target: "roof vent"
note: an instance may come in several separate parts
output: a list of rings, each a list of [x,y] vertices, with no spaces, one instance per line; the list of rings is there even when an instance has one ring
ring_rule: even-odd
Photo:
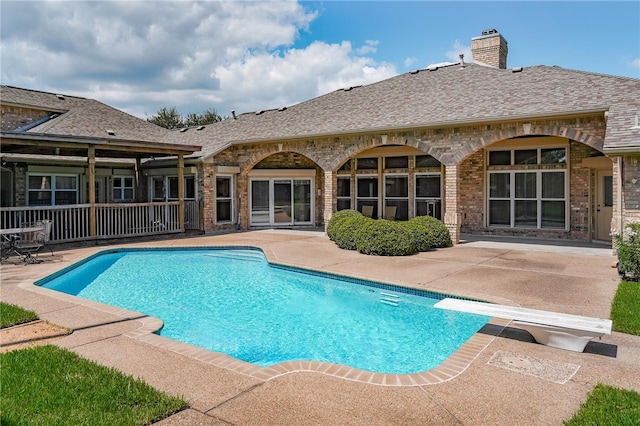
[[[521,66],[519,67],[515,67],[511,69],[512,73],[517,73],[523,71],[523,67]]]
[[[110,129],[107,129],[106,131],[109,136],[115,136],[115,131]]]
[[[205,129],[205,126],[203,125],[200,126],[195,129],[198,131]]]
[[[57,99],[61,100],[65,100],[65,96],[61,94],[58,94],[56,95]]]
[[[287,110],[287,107],[282,107],[277,109],[279,110],[277,111],[283,111]]]
[[[416,69],[409,72],[411,74],[417,74],[421,71],[418,69]]]
[[[259,110],[261,111],[258,111],[254,114],[256,115],[260,115],[264,113],[265,111],[263,110]]]
[[[187,129],[186,127],[179,130],[180,133],[184,133],[184,132],[188,131],[188,127]]]
[[[435,71],[438,70],[438,66],[436,65],[429,65],[431,66],[427,67],[427,70],[431,71]]]
[[[237,119],[236,112],[235,110],[231,110],[231,113],[234,120]]]

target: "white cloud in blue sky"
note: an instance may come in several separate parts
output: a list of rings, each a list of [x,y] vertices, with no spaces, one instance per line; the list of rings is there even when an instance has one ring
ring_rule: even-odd
[[[357,2],[235,1],[125,1],[1,1],[0,50],[2,84],[93,98],[141,117],[153,114],[164,106],[175,106],[184,114],[212,108],[227,116],[232,109],[243,112],[291,105],[342,87],[371,83],[414,69],[437,63],[458,62],[460,53],[471,63],[470,40],[488,28],[497,28],[509,42],[509,66],[546,64],[626,76],[639,76],[640,31],[636,22],[640,7],[637,2]]]

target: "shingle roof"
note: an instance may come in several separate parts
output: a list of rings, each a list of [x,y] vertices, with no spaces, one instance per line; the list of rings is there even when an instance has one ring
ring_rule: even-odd
[[[526,67],[519,70],[499,69],[473,64],[461,65],[457,64],[436,69],[407,73],[369,85],[339,90],[289,107],[284,110],[268,110],[259,114],[249,113],[211,125],[200,131],[172,132],[165,141],[189,143],[203,146],[202,156],[213,155],[232,143],[236,143],[374,131],[428,127],[457,123],[461,124],[594,111],[609,111],[605,146],[605,150],[632,147],[640,148],[640,129],[634,128],[635,116],[640,114],[640,80],[564,69],[559,67],[540,66]]]
[[[74,136],[147,142],[160,142],[170,131],[116,109],[95,100],[78,97],[24,89],[2,85],[0,89],[0,97],[3,104],[11,104],[51,112],[59,112],[60,115],[35,127],[31,128],[26,132],[54,135]],[[106,130],[113,130],[115,134],[110,136]]]

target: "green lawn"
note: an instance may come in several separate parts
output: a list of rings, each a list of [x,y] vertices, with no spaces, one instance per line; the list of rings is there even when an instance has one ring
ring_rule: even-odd
[[[35,312],[25,310],[15,305],[9,304],[4,302],[0,302],[0,328],[4,328],[12,326],[37,320],[38,318]]]
[[[2,385],[0,389],[0,424],[9,425],[147,425],[166,417],[187,407],[187,403],[182,399],[159,392],[140,380],[82,358],[72,352],[50,345],[0,354],[0,363],[2,367]]]
[[[640,335],[640,283],[634,282],[622,281],[619,285],[617,292],[612,303],[611,318],[613,322],[613,330],[627,334]]]
[[[636,392],[617,388],[601,384],[598,384],[589,395],[587,401],[583,404],[575,415],[568,421],[564,422],[564,426],[584,426],[588,425],[599,426],[611,425],[611,426],[634,425],[640,425],[640,394]]]

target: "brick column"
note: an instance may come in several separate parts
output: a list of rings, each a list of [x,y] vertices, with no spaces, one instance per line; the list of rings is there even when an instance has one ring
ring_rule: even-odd
[[[323,216],[325,229],[335,209],[336,203],[336,193],[337,177],[336,173],[330,170],[324,170],[324,177],[323,200]]]
[[[444,222],[449,230],[453,244],[458,244],[460,240],[461,216],[459,198],[459,167],[456,165],[447,165],[445,168],[445,185]]]

